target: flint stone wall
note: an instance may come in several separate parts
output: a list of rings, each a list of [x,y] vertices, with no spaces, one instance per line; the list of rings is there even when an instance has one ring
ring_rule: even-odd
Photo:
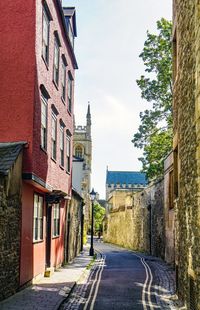
[[[0,176],[0,300],[4,299],[15,293],[19,286],[19,273],[20,251],[20,235],[21,213],[21,155],[20,154],[14,166],[10,171],[8,176]]]

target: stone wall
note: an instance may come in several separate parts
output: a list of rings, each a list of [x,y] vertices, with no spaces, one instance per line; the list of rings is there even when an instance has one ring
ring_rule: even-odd
[[[173,265],[175,264],[175,211],[173,198],[174,198],[173,176],[173,152],[171,152],[166,159],[164,163],[164,202],[165,224],[165,261]]]
[[[8,176],[0,176],[0,300],[4,299],[13,294],[14,294],[19,287],[19,273],[20,251],[20,235],[21,213],[21,156],[20,154],[14,166],[10,171]]]
[[[200,197],[200,105],[200,3],[196,0],[176,0],[175,17],[173,27],[174,41],[176,45],[177,54],[175,55],[177,72],[174,78],[173,96],[174,98],[173,106],[174,112],[174,157],[175,163],[177,156],[178,176],[178,191],[175,202],[176,206],[176,255],[177,287],[179,296],[183,301],[188,309],[200,309]]]
[[[112,206],[104,222],[104,234],[103,236],[105,241],[138,251],[146,252],[164,258],[164,227],[163,223],[164,219],[163,194],[164,189],[163,184],[163,180],[151,185],[143,191],[136,193],[127,191],[127,199],[124,199],[124,205],[118,206],[119,207]],[[130,195],[132,195],[132,202],[130,205]]]
[[[72,199],[70,203],[69,203],[67,215],[67,221],[66,230],[67,228],[66,234],[67,238],[66,243],[66,257],[65,261],[67,262],[71,262],[80,252],[82,248],[83,236],[83,225],[82,220],[83,222],[82,205],[82,200],[79,195],[76,195],[73,190]]]

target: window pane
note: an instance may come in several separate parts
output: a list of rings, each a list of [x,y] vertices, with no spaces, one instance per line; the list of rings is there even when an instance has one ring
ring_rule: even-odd
[[[62,69],[62,97],[65,101],[66,95],[66,93],[65,95],[66,91],[66,67],[64,63],[63,62]]]
[[[56,83],[57,84],[58,84],[59,70],[59,46],[57,41],[55,38],[54,53],[54,64],[53,68],[54,72],[54,80]]]
[[[33,240],[36,240],[36,234],[35,236],[36,226],[36,220],[34,217],[33,224]]]
[[[36,195],[34,195],[34,218],[36,218],[38,213],[38,196]]]
[[[60,217],[60,208],[59,204],[55,204],[53,210],[53,234],[54,236],[58,236],[59,234]]]
[[[43,238],[43,197],[39,195],[35,194],[34,197],[34,210],[33,227],[33,240],[35,241],[42,240]]]
[[[68,78],[68,98],[72,99],[71,98],[71,94],[72,82],[69,76]]]
[[[39,204],[38,217],[41,218],[43,217],[43,197],[41,196],[39,196]]]
[[[41,146],[46,149],[47,143],[47,104],[45,99],[42,95],[41,102]]]
[[[81,147],[77,146],[75,150],[75,156],[81,158],[82,158],[83,154],[82,149]]]
[[[46,15],[45,11],[43,11],[43,39],[46,45],[48,45],[48,23],[49,25],[48,19]]]
[[[64,148],[64,130],[62,126],[60,128],[60,149],[63,150]]]
[[[39,237],[40,235],[40,240],[44,239],[43,238],[43,219],[40,219],[40,233]]]
[[[56,120],[53,115],[52,120],[52,136],[53,140],[56,140]]]
[[[48,63],[49,46],[49,21],[48,17],[44,8],[43,9],[43,17],[42,40],[42,53],[44,60]]]

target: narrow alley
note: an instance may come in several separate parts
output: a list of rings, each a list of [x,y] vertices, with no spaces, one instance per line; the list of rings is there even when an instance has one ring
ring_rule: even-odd
[[[1,32],[0,66],[1,70],[0,100],[0,310],[200,310],[200,0],[111,0],[107,1],[75,0],[0,0]]]
[[[97,259],[91,270],[87,278],[76,286],[69,299],[60,306],[59,310],[79,309],[88,310],[127,309],[143,310],[154,309],[175,309],[172,300],[173,295],[175,292],[175,284],[174,273],[171,267],[156,258],[124,249],[116,246],[102,243],[96,239],[95,248],[97,251]]]

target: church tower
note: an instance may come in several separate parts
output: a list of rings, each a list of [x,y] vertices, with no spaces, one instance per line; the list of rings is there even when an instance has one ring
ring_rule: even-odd
[[[91,172],[92,150],[91,126],[92,125],[91,120],[90,105],[88,102],[88,107],[86,117],[86,126],[74,126],[74,133],[73,142],[74,140],[73,149],[73,154],[75,157],[83,160],[83,169],[81,187],[81,193],[84,199],[85,207],[85,219],[86,227],[88,227],[90,219],[90,196],[89,194],[91,190]]]

